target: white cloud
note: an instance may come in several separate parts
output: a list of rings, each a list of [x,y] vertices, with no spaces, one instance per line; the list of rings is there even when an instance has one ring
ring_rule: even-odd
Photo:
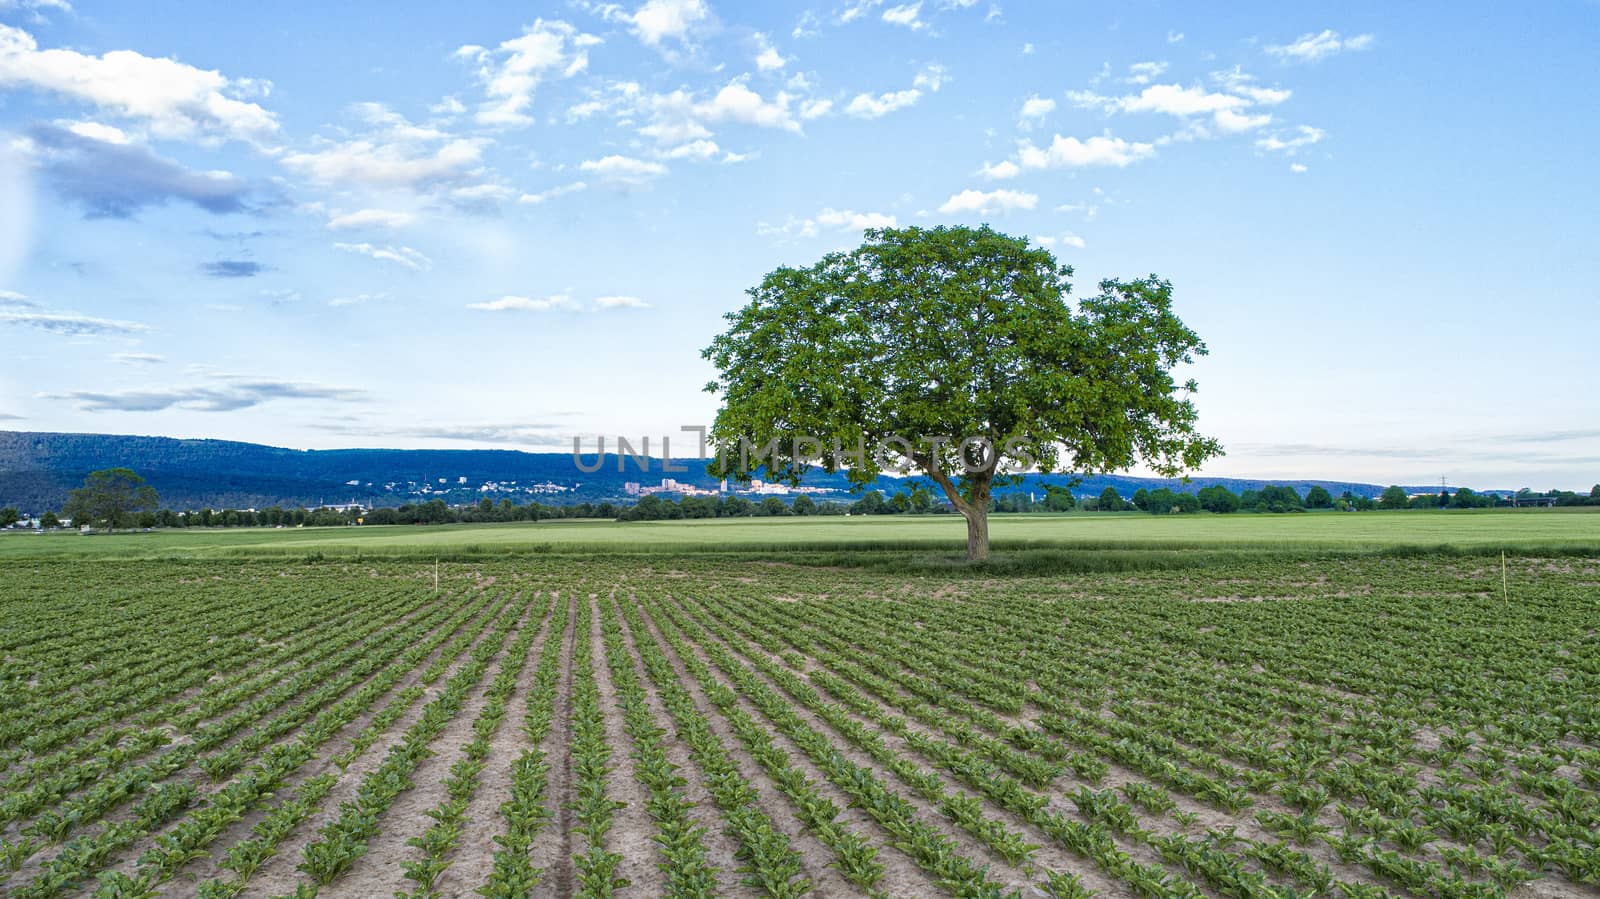
[[[789,112],[790,96],[784,92],[777,93],[772,100],[766,100],[741,81],[736,80],[726,85],[709,101],[694,106],[694,112],[703,119],[714,122],[728,120],[756,126],[794,131],[799,131],[800,127]]]
[[[1185,38],[1184,33],[1175,31],[1169,31],[1166,39],[1168,44],[1174,44],[1182,42]]]
[[[553,187],[541,192],[533,194],[524,193],[519,198],[518,203],[532,205],[538,205],[560,196],[585,190],[588,186],[586,182],[580,180],[563,185]]]
[[[1249,101],[1233,95],[1208,91],[1199,87],[1186,87],[1176,84],[1146,86],[1137,96],[1119,98],[1115,103],[1122,111],[1130,113],[1155,112],[1181,117],[1224,110],[1230,110],[1249,105]]]
[[[644,43],[656,47],[668,38],[686,42],[695,28],[710,21],[710,10],[704,0],[648,0],[633,13],[624,18],[631,23],[634,34]]]
[[[1037,204],[1038,196],[1030,193],[1001,189],[987,192],[970,189],[954,194],[937,211],[946,214],[978,213],[986,214],[1020,209],[1024,210],[1033,209]]]
[[[474,45],[463,46],[456,51],[457,57],[474,60],[479,64],[478,77],[484,87],[486,99],[475,114],[479,124],[495,126],[528,125],[533,120],[527,113],[537,88],[547,73],[566,78],[584,70],[588,63],[587,48],[599,42],[600,38],[582,33],[566,22],[539,19],[519,37],[504,41],[492,50]]]
[[[856,0],[841,11],[837,18],[838,24],[847,24],[864,15],[871,10],[881,5],[884,0]]]
[[[429,106],[429,112],[434,115],[447,116],[456,116],[466,112],[466,106],[454,96],[447,96],[435,104]]]
[[[0,87],[29,87],[89,103],[103,110],[139,122],[162,138],[210,137],[260,143],[276,135],[279,126],[274,115],[256,103],[242,98],[264,96],[270,89],[269,82],[227,78],[217,71],[199,69],[170,58],[152,58],[130,50],[114,50],[98,56],[65,49],[40,49],[32,34],[0,23]]]
[[[867,119],[875,119],[904,108],[914,105],[921,97],[921,91],[915,88],[905,90],[885,93],[875,96],[865,93],[859,94],[845,107],[845,113],[853,117]]]
[[[1259,105],[1277,105],[1286,101],[1293,95],[1289,89],[1263,88],[1256,85],[1254,76],[1245,73],[1237,66],[1231,70],[1212,73],[1211,78],[1231,93],[1242,96]]]
[[[1057,134],[1048,146],[1040,148],[1030,140],[1020,141],[1016,160],[985,166],[981,171],[987,178],[1004,179],[1014,177],[1023,171],[1095,166],[1123,167],[1154,155],[1156,147],[1149,143],[1132,142],[1107,135],[1082,140]]]
[[[61,121],[57,120],[56,124],[81,137],[98,142],[120,145],[130,144],[131,139],[123,130],[110,125],[91,121]]]
[[[1264,51],[1287,63],[1313,62],[1341,52],[1350,52],[1368,49],[1375,39],[1372,34],[1363,34],[1343,39],[1339,32],[1329,29],[1316,34],[1306,34],[1291,43],[1283,45],[1268,45]]]
[[[620,155],[613,154],[594,160],[586,160],[580,164],[580,170],[590,172],[605,180],[628,183],[639,183],[667,173],[667,167],[659,163]]]
[[[828,206],[812,217],[802,218],[791,217],[782,225],[772,225],[764,222],[757,225],[756,231],[758,235],[788,239],[816,237],[823,228],[841,232],[857,232],[869,229],[897,227],[897,218],[891,214],[872,212],[859,212],[849,209],[838,210]]]
[[[758,69],[763,72],[771,72],[783,69],[787,64],[788,60],[779,53],[765,34],[757,33],[755,37],[757,48],[757,53],[755,60]]]
[[[493,312],[510,311],[547,311],[555,309],[575,309],[576,304],[569,295],[559,294],[546,297],[536,297],[509,295],[491,301],[467,304],[468,309]]]
[[[1030,128],[1044,118],[1056,108],[1056,101],[1052,99],[1031,95],[1024,102],[1019,113],[1019,124],[1025,129]]]
[[[1306,165],[1298,163],[1292,163],[1289,167],[1290,171],[1298,174],[1305,173],[1309,170]]]
[[[1129,74],[1125,79],[1128,83],[1137,84],[1147,84],[1164,73],[1168,68],[1168,63],[1164,61],[1137,62],[1129,67]]]
[[[287,153],[283,158],[284,165],[314,180],[327,184],[344,185],[354,183],[372,187],[403,187],[415,189],[439,182],[459,179],[480,164],[482,153],[482,141],[455,137],[436,147],[428,147],[411,140],[359,139],[327,144],[316,151]]]
[[[333,214],[326,225],[330,229],[336,230],[365,227],[401,228],[413,224],[416,220],[416,215],[407,212],[377,209],[364,209],[353,212]]]
[[[1058,237],[1048,236],[1038,238],[1038,243],[1047,248],[1053,248],[1058,245],[1082,250],[1087,245],[1082,237],[1067,231]]]
[[[1257,148],[1271,152],[1281,152],[1292,155],[1302,148],[1320,142],[1327,132],[1313,126],[1301,125],[1288,138],[1277,134],[1258,139],[1255,143]]]
[[[1229,109],[1223,109],[1216,112],[1213,119],[1217,127],[1223,132],[1234,133],[1262,128],[1273,120],[1271,114],[1262,114],[1252,115],[1239,113]]]
[[[594,301],[595,305],[601,308],[649,308],[649,304],[638,296],[618,295],[616,296],[605,296],[597,297]]]
[[[1005,160],[998,163],[986,164],[980,168],[979,173],[988,179],[1003,180],[1015,177],[1021,173],[1021,169],[1016,162]]]
[[[665,151],[662,156],[669,159],[688,159],[696,161],[705,161],[715,157],[721,152],[719,147],[714,141],[707,139],[700,139],[683,144]]]
[[[913,80],[913,87],[934,92],[938,92],[945,83],[950,80],[946,68],[939,64],[929,64],[923,68]]]
[[[890,24],[908,28],[912,30],[919,30],[927,26],[919,17],[923,2],[919,1],[895,6],[885,10],[881,16],[883,21]]]
[[[451,190],[448,195],[449,199],[456,204],[467,207],[490,207],[502,200],[509,199],[516,191],[504,185],[492,183],[481,183]]]
[[[805,102],[800,106],[799,113],[801,119],[812,120],[828,114],[832,109],[834,101],[827,99],[813,99]]]
[[[816,217],[817,223],[825,227],[857,231],[869,229],[894,228],[897,222],[895,215],[882,213],[863,213],[847,209],[839,210],[824,208]]]
[[[423,271],[431,268],[432,262],[427,256],[412,248],[404,246],[377,246],[370,243],[341,243],[334,243],[335,248],[345,251],[367,256],[373,259],[392,262],[414,271]]]
[[[1241,73],[1214,74],[1213,78],[1229,84],[1233,92],[1211,91],[1203,87],[1175,84],[1159,84],[1147,86],[1136,95],[1109,97],[1086,91],[1070,91],[1068,97],[1079,107],[1102,109],[1107,112],[1164,114],[1186,119],[1200,115],[1210,115],[1218,131],[1232,133],[1260,128],[1270,123],[1273,118],[1268,114],[1248,114],[1243,111],[1260,101],[1269,106],[1287,99],[1290,92],[1258,88],[1246,83],[1251,79]],[[1172,140],[1188,140],[1211,136],[1204,127],[1192,124],[1183,131],[1156,143]]]

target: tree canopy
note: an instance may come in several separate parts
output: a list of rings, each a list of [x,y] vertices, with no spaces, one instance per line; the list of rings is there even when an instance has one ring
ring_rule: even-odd
[[[109,530],[123,524],[125,519],[137,512],[155,509],[159,503],[157,492],[139,475],[127,468],[114,468],[91,472],[86,478],[83,487],[70,492],[65,508],[65,514],[72,519],[74,525],[89,524],[102,524]]]
[[[763,470],[768,479],[792,483],[815,464],[830,472],[846,470],[853,485],[864,485],[890,467],[928,474],[967,520],[969,558],[987,557],[987,507],[993,486],[1024,470],[1098,472],[1126,469],[1138,460],[1165,476],[1176,476],[1221,453],[1219,442],[1196,433],[1195,382],[1175,380],[1172,370],[1206,351],[1203,342],[1172,311],[1172,284],[1154,276],[1130,281],[1105,280],[1096,295],[1069,302],[1071,270],[1043,249],[983,226],[868,230],[859,249],[829,254],[809,268],[777,268],[749,292],[749,304],[727,316],[728,327],[703,353],[720,374],[706,388],[724,400],[708,436],[720,455],[712,471],[743,479]]]

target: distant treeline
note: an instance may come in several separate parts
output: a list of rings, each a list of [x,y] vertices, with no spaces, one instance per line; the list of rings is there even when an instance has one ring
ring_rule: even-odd
[[[284,508],[177,511],[169,509],[131,513],[117,523],[122,528],[255,527],[333,526],[359,524],[431,524],[593,519],[626,521],[829,515],[954,514],[947,502],[937,502],[929,491],[919,488],[888,494],[874,490],[850,502],[817,501],[804,494],[789,499],[770,495],[757,501],[740,496],[693,496],[675,500],[657,495],[647,495],[631,506],[609,502],[554,505],[484,499],[473,505],[451,506],[440,500],[376,509]],[[1302,495],[1290,486],[1272,486],[1236,493],[1223,486],[1209,486],[1192,493],[1161,488],[1136,490],[1126,498],[1109,486],[1096,497],[1076,497],[1065,487],[1047,487],[1042,494],[1015,492],[994,497],[991,508],[995,514],[1063,511],[1113,512],[1141,511],[1156,514],[1219,513],[1289,513],[1316,510],[1352,511],[1510,507],[1514,500],[1498,494],[1477,493],[1468,488],[1415,495],[1398,486],[1391,486],[1375,499],[1347,492],[1337,497],[1318,485]],[[1556,506],[1600,506],[1600,484],[1587,494],[1570,491],[1519,491],[1516,504],[1544,503]],[[20,520],[16,508],[0,509],[0,527],[9,527]],[[58,526],[58,515],[47,512],[39,523],[48,528]]]

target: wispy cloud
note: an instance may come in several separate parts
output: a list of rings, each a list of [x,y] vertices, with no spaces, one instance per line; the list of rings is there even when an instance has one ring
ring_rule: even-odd
[[[588,188],[587,183],[581,180],[550,188],[538,193],[524,193],[518,198],[519,203],[530,205],[538,205],[561,196],[582,191]]]
[[[38,311],[12,312],[0,310],[0,323],[29,327],[57,334],[72,336],[134,334],[149,331],[149,326],[136,322],[101,318],[70,312],[57,313]]]
[[[163,205],[172,201],[189,203],[208,212],[221,214],[251,211],[252,188],[241,178],[225,172],[190,170],[139,145],[103,141],[52,125],[39,125],[31,130],[27,146],[56,192],[65,199],[81,206],[88,218],[131,218],[147,207]]]
[[[364,255],[377,260],[392,262],[413,271],[423,271],[432,268],[432,260],[419,251],[407,246],[379,246],[364,242],[360,243],[341,243],[334,243],[335,248],[348,252]]]
[[[556,310],[581,311],[585,309],[640,309],[649,308],[649,303],[639,297],[630,295],[609,295],[597,297],[586,305],[566,293],[540,297],[536,296],[507,295],[494,300],[468,304],[466,308],[486,312],[543,312]]]
[[[337,230],[371,227],[395,229],[405,227],[415,223],[417,219],[415,213],[380,209],[362,209],[346,213],[336,213],[331,216],[327,224],[328,229]]]
[[[145,366],[165,363],[165,357],[157,354],[138,352],[120,352],[112,354],[112,359],[120,364],[132,366]]]
[[[557,309],[574,309],[578,306],[570,296],[563,294],[543,297],[507,295],[495,300],[468,304],[466,308],[481,311],[495,312],[516,311],[547,311]]]
[[[1373,34],[1362,34],[1344,38],[1336,31],[1329,29],[1318,33],[1307,33],[1290,43],[1279,45],[1268,45],[1263,49],[1268,54],[1288,63],[1313,62],[1339,53],[1364,50],[1370,48],[1375,40]]]
[[[640,309],[649,307],[649,303],[638,297],[629,295],[599,296],[593,301],[598,308],[631,308]]]
[[[456,51],[456,57],[474,61],[478,66],[477,77],[483,86],[486,98],[474,115],[479,124],[494,126],[520,126],[530,124],[533,120],[529,112],[536,90],[546,77],[570,77],[584,70],[588,64],[588,48],[602,42],[597,36],[582,33],[567,22],[538,19],[519,36],[502,42],[492,49],[474,45],[463,46]]]
[[[1326,136],[1322,129],[1302,124],[1291,132],[1270,134],[1257,140],[1254,145],[1259,149],[1270,152],[1277,152],[1292,155],[1302,148],[1316,144]]]
[[[641,183],[665,174],[668,168],[660,163],[621,155],[613,154],[596,159],[583,161],[579,166],[582,171],[590,173],[604,180],[625,183]]]
[[[226,412],[250,408],[276,400],[326,400],[350,403],[366,396],[363,390],[301,382],[219,375],[216,384],[205,383],[197,385],[114,391],[71,391],[53,394],[42,394],[41,398],[73,402],[79,410],[87,412],[153,412],[175,409],[208,412]]]
[[[254,277],[264,271],[265,267],[259,263],[248,260],[229,260],[226,259],[203,263],[199,267],[201,273],[208,277],[216,279],[230,279]]]
[[[395,426],[342,421],[312,423],[311,427],[319,430],[353,436],[393,439],[439,440],[510,445],[553,446],[563,445],[570,446],[570,435],[556,431],[563,426],[553,423],[489,423],[413,426]]]

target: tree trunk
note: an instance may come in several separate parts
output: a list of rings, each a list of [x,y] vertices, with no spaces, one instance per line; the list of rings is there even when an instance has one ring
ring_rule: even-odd
[[[939,485],[953,505],[966,519],[968,528],[967,555],[969,562],[987,561],[989,557],[988,514],[992,483],[993,469],[981,473],[971,479],[971,497],[964,497],[953,480],[937,465],[937,461],[930,456],[913,456],[912,461],[919,465]]]
[[[989,557],[988,513],[987,502],[981,505],[972,507],[964,512],[967,523],[967,557],[970,562],[987,561]]]

